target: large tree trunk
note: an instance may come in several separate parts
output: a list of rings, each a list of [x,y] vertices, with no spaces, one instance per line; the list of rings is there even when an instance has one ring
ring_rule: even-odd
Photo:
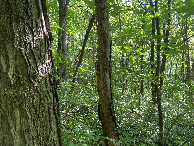
[[[53,74],[53,66],[51,46],[50,46],[52,38],[46,9],[46,0],[0,0],[0,79],[0,145],[3,146],[38,146],[45,145],[56,146],[61,145],[58,109],[58,103],[55,85],[55,80]]]
[[[111,41],[109,27],[109,19],[107,1],[105,0],[95,0],[96,6],[97,23],[98,41],[98,48],[97,53],[98,53],[97,74],[97,80],[99,99],[99,111],[100,119],[102,124],[102,128],[104,137],[106,137],[117,140],[118,142],[118,137],[116,127],[116,122],[114,117],[113,106],[113,100],[111,88]],[[105,144],[109,146],[114,145],[116,144],[110,140],[105,140]]]

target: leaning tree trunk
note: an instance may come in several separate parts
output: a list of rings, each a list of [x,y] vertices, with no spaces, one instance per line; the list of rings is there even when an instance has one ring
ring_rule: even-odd
[[[94,21],[96,17],[96,15],[92,15],[91,19],[90,17],[88,28],[87,28],[83,43],[81,52],[80,53],[80,54],[76,68],[73,75],[72,83],[73,85],[70,92],[71,94],[73,91],[75,86],[76,76],[78,72],[79,67],[80,67],[83,60],[84,53],[87,41],[89,37],[90,32],[93,26]]]
[[[97,74],[97,80],[99,99],[99,111],[100,119],[102,124],[103,136],[118,141],[118,137],[116,129],[116,122],[114,117],[113,106],[113,100],[111,88],[111,41],[109,27],[109,19],[107,1],[105,0],[95,0],[96,6],[97,23],[98,41],[98,48],[97,53],[98,53]],[[116,145],[110,140],[105,140],[105,144],[108,146]]]
[[[58,102],[55,85],[55,80],[53,74],[53,66],[51,46],[50,46],[52,38],[46,8],[46,0],[0,0],[0,79],[0,146],[40,146],[44,145],[57,146],[61,145],[58,109]]]

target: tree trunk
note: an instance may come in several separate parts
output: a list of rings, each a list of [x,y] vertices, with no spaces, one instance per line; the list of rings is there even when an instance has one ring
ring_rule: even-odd
[[[140,67],[142,76],[141,77],[140,86],[140,90],[141,96],[143,96],[144,90],[144,64],[143,66],[144,62],[144,41],[145,41],[143,37],[142,40],[141,48],[142,46],[141,51],[140,60],[141,58]],[[142,21],[143,25],[142,23],[143,36],[144,34],[145,29],[144,26],[145,20],[144,19],[144,15],[146,14],[143,14],[143,19]],[[139,100],[139,107],[140,105],[140,98]]]
[[[162,57],[161,71],[162,75],[160,78],[160,87],[164,86],[163,85],[164,79],[164,74],[163,76],[165,69],[165,67],[167,59],[165,58],[167,58],[165,50],[166,52],[168,49],[168,44],[169,40],[168,42],[169,39],[170,25],[171,18],[170,13],[170,8],[171,0],[168,0],[168,4],[167,2],[168,6],[168,17],[167,24],[167,28],[166,32],[164,28],[163,33],[164,31],[163,35],[165,36],[164,40],[164,44],[165,46],[164,51]],[[164,25],[165,27],[165,24]]]
[[[46,0],[37,1],[39,0],[0,0],[0,56],[0,146],[36,146],[44,145],[57,146],[62,145],[61,143],[59,123],[58,100],[56,92],[55,79],[53,75],[54,70],[52,58],[51,42],[52,38],[46,8]]]
[[[121,49],[121,53],[122,51],[121,56],[121,63],[120,64],[122,65],[120,65],[123,70],[126,64],[126,62],[124,60],[124,51],[125,49],[123,43],[123,42],[122,38],[120,43],[122,44]],[[126,75],[124,74],[122,74],[122,82],[121,86],[122,90],[122,95],[124,95],[125,91],[125,86],[126,88],[125,84],[126,86]],[[118,10],[119,16],[118,14],[119,22],[119,26],[120,30],[119,30],[121,34],[122,32],[122,24],[120,10]],[[120,6],[120,2],[117,0],[116,1],[118,6]]]
[[[67,42],[66,25],[66,16],[68,8],[69,2],[71,0],[58,0],[59,4],[59,27],[61,27],[61,29],[59,29],[58,34],[58,48],[57,52],[58,52],[60,56],[61,54],[61,58],[63,58],[67,57]],[[66,66],[64,62],[64,58],[61,63],[59,63],[58,71],[59,77],[60,77],[65,80],[66,80]]]
[[[187,49],[185,53],[186,57],[186,67],[187,65],[186,72],[186,81],[191,81],[191,76],[190,61],[190,55],[189,48],[188,50]],[[188,49],[189,47],[188,37],[187,26],[187,18],[185,21],[185,27],[184,25],[185,29],[185,38],[183,38],[184,40],[184,44],[188,46]]]
[[[185,62],[184,64],[185,60],[185,50],[183,50],[182,53],[182,60],[181,73],[181,77],[183,82],[185,82]]]
[[[111,41],[109,27],[109,21],[108,8],[107,1],[105,0],[95,0],[96,8],[97,22],[98,42],[98,48],[97,52],[98,56],[97,71],[97,80],[99,99],[99,111],[100,119],[102,124],[103,136],[109,138],[114,139],[118,142],[118,137],[116,127],[116,123],[113,108],[113,100],[111,88]],[[108,146],[116,145],[110,140],[105,140],[105,144]]]
[[[162,104],[161,95],[160,78],[160,74],[161,70],[160,65],[161,63],[160,58],[161,44],[161,40],[160,36],[161,38],[160,27],[159,18],[158,16],[155,18],[156,22],[157,38],[158,38],[157,41],[157,59],[156,76],[156,82],[155,86],[157,98],[158,112],[159,119],[158,123],[159,129],[159,146],[163,146],[164,145],[163,136],[163,119]],[[157,14],[158,10],[158,0],[155,0],[155,11]]]
[[[155,40],[154,42],[155,36],[155,18],[152,18],[152,33],[151,48],[151,57],[150,55],[151,69],[152,79],[151,83],[152,91],[152,99],[155,105],[156,101],[156,96],[155,85],[154,81],[155,83],[155,75],[154,70],[155,66],[154,59],[154,54],[155,54],[154,52],[155,48],[154,50],[155,43],[154,45]],[[151,12],[151,13],[154,17],[154,7],[153,2],[154,1],[150,0],[150,5],[153,9]]]
[[[188,50],[185,51],[186,59],[186,80],[187,82],[191,82],[192,80],[191,70],[190,63],[190,52],[188,39],[188,35],[187,26],[188,28],[187,23],[187,18],[185,21],[185,27],[184,25],[185,29],[185,34],[184,45],[185,43],[188,47]],[[189,83],[189,87],[190,91],[188,93],[191,106],[193,106],[194,104],[193,95],[191,89],[192,91],[192,85],[193,84]]]
[[[144,75],[143,61],[144,61],[143,54],[144,53],[144,49],[142,48],[142,50],[141,50],[141,55],[140,58],[141,58],[141,65],[140,68],[141,68],[141,74],[143,75],[141,76],[141,81],[140,81],[140,93],[141,93],[141,95],[143,96],[143,93],[144,93],[144,77],[143,77]],[[139,103],[139,105],[141,104]],[[143,46],[142,46],[143,47]]]
[[[194,58],[192,58],[192,78],[194,78]]]

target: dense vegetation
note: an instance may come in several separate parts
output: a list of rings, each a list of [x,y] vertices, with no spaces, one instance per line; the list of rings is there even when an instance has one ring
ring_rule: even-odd
[[[120,141],[116,144],[127,145],[158,145],[159,141],[161,137],[160,132],[162,132],[163,138],[163,144],[170,145],[192,145],[194,142],[194,129],[193,124],[194,120],[193,97],[194,57],[193,53],[194,45],[194,8],[194,2],[191,0],[182,0],[178,1],[172,0],[151,1],[132,0],[134,1],[109,0],[109,17],[112,42],[112,90],[114,99],[114,108]],[[57,79],[61,81],[58,90],[61,106],[61,117],[63,140],[64,145],[99,145],[103,144],[105,137],[102,136],[102,129],[98,114],[98,98],[96,73],[97,49],[97,35],[96,20],[91,30],[85,48],[83,47],[86,31],[88,29],[89,23],[95,13],[95,3],[91,0],[72,0],[66,3],[68,6],[66,18],[66,22],[67,50],[66,54],[61,54],[57,51],[58,45],[58,31],[64,29],[59,26],[59,3],[55,0],[47,0],[48,13],[50,18],[51,28],[54,39],[53,48],[56,71],[62,65],[66,67],[65,72],[65,77],[63,78],[58,74]],[[79,57],[83,54],[83,58]],[[81,62],[80,66],[76,66]],[[75,73],[77,67],[78,71]]]

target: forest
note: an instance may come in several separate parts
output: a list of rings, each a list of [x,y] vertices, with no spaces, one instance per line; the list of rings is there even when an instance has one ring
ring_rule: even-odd
[[[115,116],[116,129],[119,140],[116,138],[111,139],[117,145],[194,145],[194,129],[193,125],[194,119],[193,97],[194,57],[193,51],[194,41],[194,1],[190,0],[151,0],[147,1],[137,0],[108,0],[107,4],[109,16],[109,21],[111,45],[111,82],[114,110],[112,111]],[[94,15],[98,16],[97,5],[97,1],[87,0],[66,0],[66,2],[51,0],[47,0],[47,7],[50,19],[52,33],[54,37],[53,47],[55,65],[59,72],[56,78],[60,80],[60,85],[58,90],[60,101],[60,106],[63,142],[68,145],[103,145],[105,139],[111,140],[108,136],[104,136],[101,123],[99,119],[99,94],[97,68],[98,52],[98,36],[97,29],[98,23]],[[64,42],[64,52],[60,51]],[[64,38],[60,37],[60,33],[64,33]],[[61,66],[65,68],[60,73]],[[99,4],[104,2],[99,0]]]
[[[194,0],[188,0],[62,0],[0,0],[0,120],[0,146],[98,146],[158,146],[194,146],[194,86]]]

